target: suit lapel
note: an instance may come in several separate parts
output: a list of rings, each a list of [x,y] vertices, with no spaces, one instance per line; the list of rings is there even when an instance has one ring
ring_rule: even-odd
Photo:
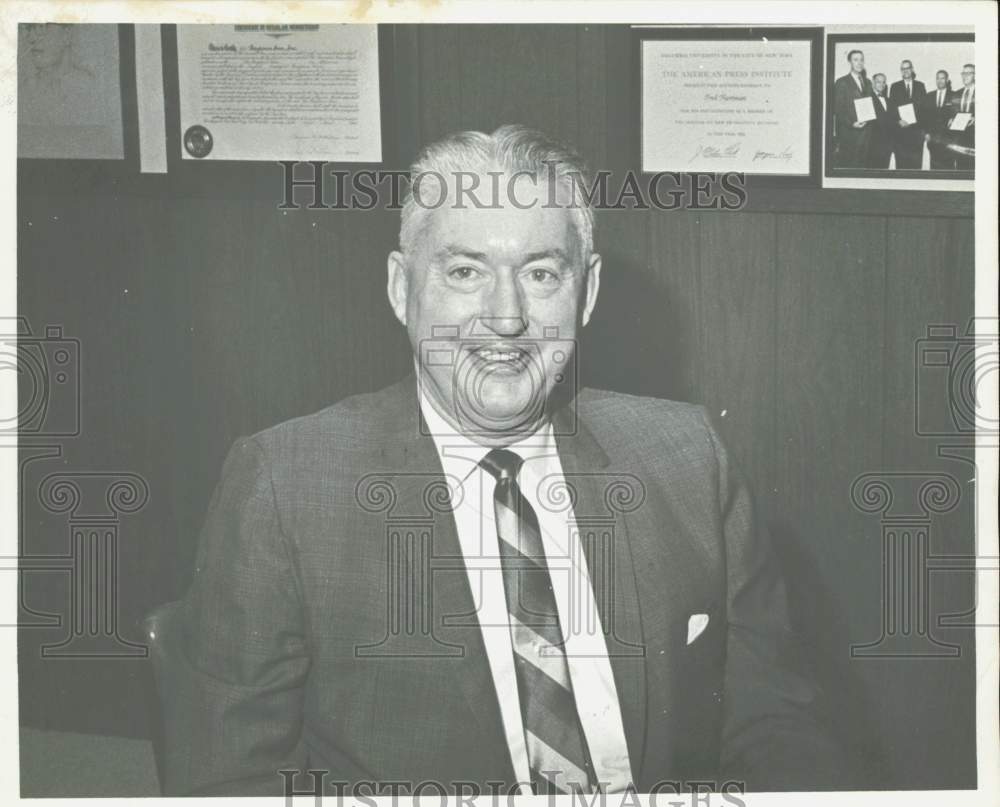
[[[511,763],[494,684],[479,625],[449,498],[447,482],[434,442],[420,414],[415,376],[411,376],[399,383],[399,393],[395,397],[401,408],[392,412],[387,422],[387,439],[382,452],[384,462],[393,475],[396,500],[393,510],[403,514],[420,514],[433,525],[429,566],[430,620],[434,652],[441,655],[439,667],[441,673],[452,677],[476,719],[489,746],[482,751],[491,759],[504,760],[505,778],[512,782],[515,777]]]
[[[591,583],[602,625],[620,705],[634,781],[638,781],[640,764],[644,755],[646,711],[646,682],[645,651],[635,576],[628,532],[627,507],[617,507],[635,491],[638,480],[627,473],[616,472],[609,467],[609,459],[584,422],[578,418],[574,428],[570,428],[566,408],[555,416],[557,442],[560,459],[567,482],[576,495],[573,507],[579,533],[584,546]]]

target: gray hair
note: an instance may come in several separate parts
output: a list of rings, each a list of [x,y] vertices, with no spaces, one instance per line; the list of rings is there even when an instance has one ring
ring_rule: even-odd
[[[593,250],[593,228],[594,216],[587,190],[590,186],[588,169],[579,154],[571,148],[539,131],[518,125],[503,125],[490,134],[477,131],[464,131],[451,134],[423,148],[410,168],[410,184],[406,190],[402,207],[399,239],[401,252],[407,253],[413,246],[421,228],[421,221],[429,210],[441,205],[425,205],[421,177],[435,175],[438,179],[438,200],[440,204],[440,178],[472,173],[481,174],[498,170],[504,173],[529,175],[539,180],[543,175],[569,187],[572,194],[569,208],[574,220],[582,255],[585,260]]]

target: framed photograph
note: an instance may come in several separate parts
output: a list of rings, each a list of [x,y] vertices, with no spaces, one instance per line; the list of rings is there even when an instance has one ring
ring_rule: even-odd
[[[121,75],[121,26],[113,24],[20,23],[18,27],[17,146],[19,158],[122,160],[125,156],[123,125],[123,97]]]
[[[637,28],[641,107],[640,136],[641,167],[644,172],[742,172],[758,185],[818,186],[820,168],[820,118],[822,29],[816,28]]]
[[[921,187],[940,189],[941,180],[973,180],[975,169],[975,117],[976,97],[974,37],[972,33],[893,34],[872,32],[827,35],[825,177],[876,181],[865,186],[877,186],[880,179],[922,180]]]

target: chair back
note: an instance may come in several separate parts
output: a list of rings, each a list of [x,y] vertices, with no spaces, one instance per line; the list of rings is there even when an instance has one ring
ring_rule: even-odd
[[[157,607],[149,613],[143,622],[144,633],[149,646],[152,665],[152,682],[149,707],[152,729],[152,740],[157,774],[162,792],[165,775],[165,731],[163,711],[165,707],[162,696],[163,687],[161,682],[165,667],[167,648],[176,642],[180,608],[180,602],[169,602]]]

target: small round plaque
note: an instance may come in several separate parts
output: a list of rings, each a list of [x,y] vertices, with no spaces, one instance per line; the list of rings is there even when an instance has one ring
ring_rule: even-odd
[[[213,145],[213,139],[211,134],[208,129],[201,125],[193,125],[187,129],[184,135],[184,147],[190,155],[196,158],[204,158],[211,152]]]

